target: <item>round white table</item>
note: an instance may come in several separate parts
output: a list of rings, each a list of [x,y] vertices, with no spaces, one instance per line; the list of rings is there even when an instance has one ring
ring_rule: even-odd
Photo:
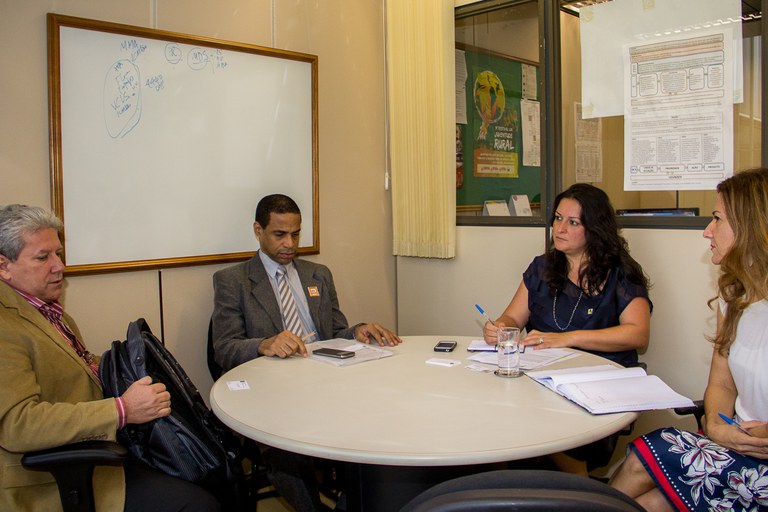
[[[210,396],[212,410],[225,424],[240,434],[270,446],[294,452],[333,460],[384,466],[459,466],[524,459],[566,450],[601,439],[624,428],[637,418],[637,413],[594,415],[525,376],[511,379],[466,369],[470,337],[432,336],[408,336],[400,346],[390,348],[394,356],[345,367],[337,367],[318,361],[295,356],[285,360],[263,357],[248,362],[224,374],[213,386]],[[607,360],[580,351],[578,356],[550,367],[570,367],[600,364]],[[458,347],[451,353],[433,352],[433,346],[441,339],[458,340]],[[435,357],[463,361],[460,365],[449,367],[429,365],[424,361]]]

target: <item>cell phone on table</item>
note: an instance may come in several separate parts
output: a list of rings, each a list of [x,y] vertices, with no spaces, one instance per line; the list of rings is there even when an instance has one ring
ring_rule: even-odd
[[[346,359],[355,356],[355,352],[351,351],[338,349],[328,348],[318,348],[312,352],[312,354],[321,356],[330,357],[341,359]]]
[[[439,352],[451,352],[455,349],[457,345],[456,341],[443,340],[438,342],[434,347],[434,351]]]

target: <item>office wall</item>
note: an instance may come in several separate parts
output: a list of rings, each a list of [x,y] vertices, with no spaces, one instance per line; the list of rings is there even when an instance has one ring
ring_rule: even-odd
[[[113,0],[0,0],[0,99],[0,204],[16,202],[50,207],[45,13],[50,12],[181,32],[315,54],[319,56],[320,254],[306,258],[326,264],[333,270],[341,305],[350,322],[376,321],[395,328],[395,261],[391,253],[391,210],[389,194],[384,188],[385,152],[385,88],[383,32],[383,0],[272,1],[266,0],[137,0],[128,3]],[[76,277],[69,278],[64,298],[65,309],[76,317],[91,350],[100,354],[114,339],[123,338],[128,322],[143,315],[155,331],[160,333],[161,303],[159,285],[162,280],[162,307],[165,341],[206,397],[211,384],[205,361],[205,337],[212,306],[211,276],[223,264],[174,269]],[[249,229],[252,219],[244,218],[242,226],[229,226],[222,229]]]
[[[435,260],[423,258],[398,257],[398,322],[402,335],[445,335],[480,336],[485,321],[473,305],[478,304],[494,318],[498,317],[506,307],[519,284],[522,273],[533,258],[544,250],[544,229],[535,227],[518,228],[458,226],[456,234],[456,258],[449,260]]]
[[[395,326],[397,306],[402,334],[477,334],[481,325],[473,308],[475,301],[496,315],[506,305],[526,264],[544,248],[542,228],[457,227],[457,257],[452,260],[397,258],[397,275],[391,251],[391,211],[388,192],[382,189],[385,162],[384,111],[384,66],[382,0],[328,0],[320,6],[311,1],[275,2],[276,12],[271,12],[273,0],[146,0],[133,2],[74,0],[0,0],[0,106],[0,204],[14,202],[50,206],[48,155],[45,24],[46,11],[190,33],[318,54],[320,58],[320,213],[321,253],[308,259],[325,263],[334,269],[341,305],[351,322],[373,320]],[[682,392],[696,397],[703,392],[710,351],[702,336],[713,329],[713,317],[704,304],[714,288],[715,269],[709,264],[707,246],[696,230],[626,230],[633,253],[654,280],[651,348],[644,356],[649,368]],[[66,308],[77,318],[90,347],[96,352],[106,349],[111,340],[124,337],[127,322],[143,315],[157,332],[160,326],[159,272],[139,272],[70,278],[64,300]],[[162,275],[165,340],[206,396],[210,385],[204,357],[206,327],[212,307],[211,274],[223,266],[219,265],[163,270]],[[648,423],[671,424],[665,413],[643,413],[637,431],[649,429]]]
[[[509,302],[520,281],[523,272],[534,256],[544,251],[544,229],[525,227],[483,227],[457,226],[457,257],[452,260],[435,260],[401,257],[397,259],[398,309],[399,323],[402,334],[426,334],[480,336],[483,321],[472,305],[479,303],[494,317],[499,316]],[[703,397],[712,348],[703,336],[714,332],[715,318],[705,303],[714,295],[717,271],[710,261],[709,245],[698,230],[672,230],[624,229],[633,255],[641,264],[654,283],[650,293],[654,306],[651,322],[651,340],[649,348],[640,358],[648,364],[649,372],[658,375],[679,392],[695,399]],[[635,430],[636,435],[671,423],[693,429],[692,419],[676,417],[671,411],[642,413]]]

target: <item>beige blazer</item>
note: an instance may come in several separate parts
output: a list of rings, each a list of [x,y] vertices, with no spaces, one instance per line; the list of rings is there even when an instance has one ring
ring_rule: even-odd
[[[103,399],[100,382],[57,330],[28,302],[4,282],[0,282],[0,495],[0,511],[61,511],[57,489],[51,474],[44,472],[28,471],[19,464],[23,453],[86,440],[116,440],[117,411],[114,399]],[[123,468],[118,467],[99,467],[93,476],[97,511],[122,511],[124,507],[125,487]],[[82,341],[81,335],[73,319],[65,314],[65,322]]]

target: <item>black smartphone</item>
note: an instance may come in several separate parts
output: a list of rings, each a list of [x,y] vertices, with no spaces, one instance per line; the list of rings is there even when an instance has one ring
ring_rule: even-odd
[[[329,348],[320,348],[313,351],[312,354],[322,356],[337,358],[342,359],[346,359],[355,356],[355,353],[352,351],[337,349]]]
[[[457,347],[457,341],[452,341],[444,340],[438,342],[435,346],[433,351],[440,352],[451,352]]]

